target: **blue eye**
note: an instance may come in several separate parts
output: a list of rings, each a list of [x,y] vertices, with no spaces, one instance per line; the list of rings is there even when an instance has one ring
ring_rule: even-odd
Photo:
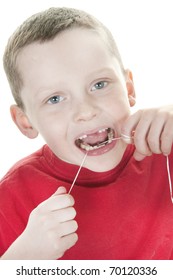
[[[102,89],[107,86],[108,83],[105,81],[101,81],[97,83],[91,88],[91,91],[99,90]]]
[[[61,100],[62,102],[64,98],[62,96],[56,95],[58,96],[54,96],[50,98],[49,98],[47,103],[50,104],[56,104],[61,102]]]

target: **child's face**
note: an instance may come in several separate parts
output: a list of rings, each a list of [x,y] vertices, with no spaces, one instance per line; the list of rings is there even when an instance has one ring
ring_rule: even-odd
[[[74,29],[63,32],[52,41],[41,43],[34,43],[24,48],[19,55],[17,61],[18,68],[22,76],[23,84],[21,96],[25,106],[25,112],[28,118],[28,125],[25,121],[25,130],[27,125],[32,127],[41,134],[51,149],[57,156],[65,161],[75,164],[80,165],[85,153],[89,148],[88,156],[85,163],[86,167],[94,171],[105,171],[111,169],[119,163],[126,147],[122,140],[111,141],[112,137],[119,137],[122,123],[130,115],[130,109],[128,95],[133,94],[133,85],[127,87],[126,80],[122,73],[117,59],[111,56],[106,45],[98,35],[92,31],[79,29]],[[111,143],[98,148],[98,143],[106,140],[108,137]]]

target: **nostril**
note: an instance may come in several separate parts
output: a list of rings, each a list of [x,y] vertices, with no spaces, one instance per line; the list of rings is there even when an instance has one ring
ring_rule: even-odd
[[[85,107],[87,106],[81,106],[78,110],[75,115],[75,121],[88,121],[93,119],[94,118],[98,115],[98,110],[94,108],[89,108],[89,106]]]

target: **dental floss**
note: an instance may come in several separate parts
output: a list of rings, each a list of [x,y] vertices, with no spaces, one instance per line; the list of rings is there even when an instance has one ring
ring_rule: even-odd
[[[111,141],[114,140],[118,140],[123,138],[121,137],[115,137],[117,138],[112,138]],[[103,142],[102,141],[101,146],[104,144],[108,143],[110,141],[108,140],[107,140]]]
[[[121,138],[128,144],[132,144],[133,142],[133,137],[131,136],[126,135],[121,133]]]
[[[170,193],[171,201],[173,205],[173,191],[171,177],[170,173],[170,169],[169,156],[166,156],[166,160],[167,172],[169,185]],[[132,143],[132,141],[133,137],[127,136],[129,135],[121,134],[121,137],[111,139],[114,140],[121,139],[121,138],[125,139],[126,142]]]
[[[87,151],[83,159],[79,168],[73,181],[69,191],[68,194],[70,194],[72,190],[77,179],[81,169],[86,159],[88,152],[89,151]],[[118,137],[116,138],[111,139],[113,140],[118,140],[122,138],[123,137]],[[102,143],[103,144],[104,144],[108,142],[108,140]]]
[[[132,137],[121,133],[121,137],[127,139],[132,139]]]
[[[172,203],[173,203],[173,199],[172,186],[171,178],[170,171],[169,156],[166,156],[167,166],[168,180],[169,181],[170,193]]]
[[[82,161],[80,166],[74,179],[69,191],[68,194],[70,194],[73,188],[78,176],[81,169],[84,163],[88,153],[87,151]]]
[[[172,205],[173,203],[173,194],[171,178],[170,171],[169,157],[167,156],[166,157],[166,161],[167,171],[169,186],[170,190],[170,194]],[[69,194],[70,194],[73,188],[78,176],[83,165],[86,159],[88,152],[89,151],[87,151],[82,161],[77,173],[75,177],[68,193]],[[111,140],[119,140],[123,138],[124,138],[131,143],[131,139],[134,138],[127,135],[123,134],[122,133],[120,137],[116,137]],[[104,144],[108,142],[109,140],[106,141],[101,144]]]

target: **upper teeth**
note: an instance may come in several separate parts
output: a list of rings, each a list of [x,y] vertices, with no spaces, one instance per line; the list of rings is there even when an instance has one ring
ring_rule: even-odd
[[[78,138],[81,140],[84,139],[88,136],[86,135],[84,135]]]
[[[80,141],[81,140],[86,138],[88,136],[86,134],[79,137]],[[105,132],[108,128],[103,128],[105,129],[101,129],[97,132],[100,133]]]
[[[101,129],[97,132],[101,133],[107,130],[107,128],[103,129]]]

